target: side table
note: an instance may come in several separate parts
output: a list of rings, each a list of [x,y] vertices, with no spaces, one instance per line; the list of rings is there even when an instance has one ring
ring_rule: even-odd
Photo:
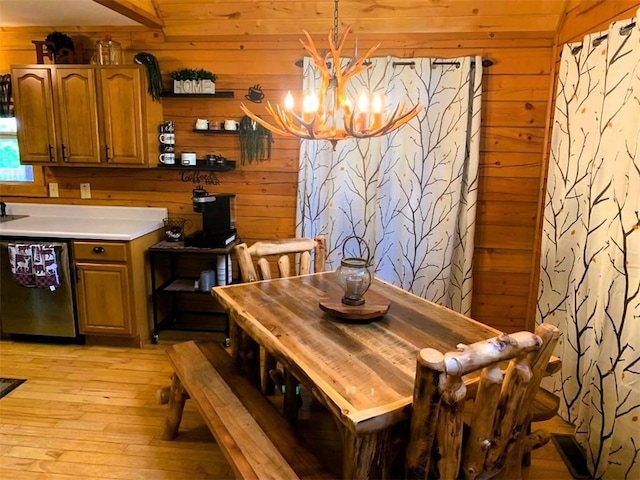
[[[184,311],[180,308],[177,297],[181,294],[206,295],[212,296],[210,292],[204,292],[196,288],[196,281],[199,277],[199,272],[186,272],[179,269],[181,261],[189,258],[199,260],[202,265],[206,262],[215,261],[219,255],[230,255],[233,249],[241,241],[237,239],[225,247],[218,248],[186,247],[183,241],[175,242],[164,240],[153,245],[148,249],[151,274],[153,320],[153,344],[159,340],[159,332],[163,329],[183,330],[187,328],[181,328],[179,323],[181,315]],[[224,315],[224,329],[214,329],[198,328],[198,331],[215,332],[225,333],[225,345],[229,345],[229,322],[228,315],[222,312],[202,311],[190,311],[191,314],[212,315]],[[160,295],[169,295],[171,306],[168,313],[163,319],[159,319],[159,299]],[[158,282],[161,259],[168,263],[168,269]],[[225,280],[231,278],[232,269],[228,261],[226,265]],[[216,285],[221,285],[220,281],[216,278]]]

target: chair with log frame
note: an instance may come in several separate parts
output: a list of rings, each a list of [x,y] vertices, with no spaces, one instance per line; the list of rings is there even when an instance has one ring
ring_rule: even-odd
[[[234,250],[243,282],[252,282],[260,280],[269,280],[273,278],[272,264],[277,264],[278,278],[312,273],[311,265],[313,252],[313,272],[318,273],[325,271],[326,253],[326,242],[324,236],[319,235],[314,238],[297,238],[268,241],[259,241],[249,246],[245,243],[237,245]],[[255,382],[260,382],[263,392],[268,395],[274,394],[276,383],[284,385],[284,412],[290,423],[296,422],[299,397],[295,394],[299,387],[297,380],[291,376],[287,370],[282,371],[278,369],[276,359],[266,352],[262,352],[263,360],[259,361],[260,352],[255,343],[246,335],[239,331],[238,326],[231,323],[231,335],[232,354],[239,363],[246,363],[254,366],[253,374]],[[255,369],[259,364],[261,369]]]
[[[460,345],[458,351],[445,353],[429,348],[422,349],[418,355],[414,395],[410,425],[410,436],[405,459],[406,478],[432,478],[451,479],[463,477],[469,480],[481,478],[497,478],[512,479],[521,478],[521,468],[523,457],[541,437],[539,433],[528,435],[533,405],[541,379],[548,371],[547,366],[559,336],[559,329],[549,324],[541,324],[534,333],[523,331],[468,345]],[[463,376],[467,379],[476,377],[478,382],[473,382],[475,394],[471,419],[468,427],[463,426],[465,404],[469,397]],[[508,360],[508,367],[503,372],[504,364]]]

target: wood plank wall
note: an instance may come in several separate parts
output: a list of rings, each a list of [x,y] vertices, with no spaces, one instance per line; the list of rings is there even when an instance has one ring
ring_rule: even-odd
[[[531,279],[531,288],[528,301],[526,327],[531,330],[535,329],[536,305],[538,292],[537,288],[539,280],[541,238],[544,209],[549,153],[551,146],[551,139],[553,112],[557,82],[560,65],[560,56],[564,43],[581,42],[585,35],[595,32],[606,31],[611,23],[615,21],[629,19],[635,17],[640,6],[640,1],[635,0],[609,1],[585,1],[573,0],[567,5],[567,10],[556,35],[555,46],[553,53],[554,62],[553,73],[554,71],[553,86],[550,97],[548,121],[543,156],[543,163],[540,170],[540,195],[538,203],[539,209],[537,217],[536,236],[532,258]]]
[[[491,59],[496,63],[485,72],[482,120],[483,129],[475,268],[473,315],[478,320],[508,331],[524,327],[536,217],[541,158],[551,67],[552,38],[520,38],[498,34],[436,35],[416,34],[385,38],[380,53],[384,55],[450,57],[475,54]],[[235,193],[237,197],[237,222],[240,236],[249,243],[261,238],[284,238],[294,236],[298,141],[276,138],[271,161],[240,167],[234,172],[215,173],[218,185],[206,184],[214,179],[203,174],[199,180],[182,177],[178,172],[159,170],[130,170],[58,167],[45,169],[46,181],[59,183],[60,203],[166,206],[172,215],[189,218],[197,229],[200,222],[191,205],[191,191],[199,182],[211,193]],[[190,132],[197,117],[216,121],[241,117],[239,106],[250,85],[261,84],[268,99],[281,99],[287,90],[300,90],[301,70],[293,63],[304,54],[295,38],[267,42],[195,42],[167,41],[155,32],[111,30],[113,37],[122,43],[129,59],[140,50],[157,56],[168,86],[168,73],[183,66],[206,68],[218,74],[217,90],[234,90],[235,99],[163,99],[164,118],[176,122],[177,151],[195,150],[200,158],[208,153],[220,154],[238,160],[238,138],[231,136],[205,136]],[[31,39],[45,38],[47,31],[2,32],[1,44],[11,43],[12,48],[4,52],[10,61],[0,66],[3,71],[10,64],[34,62]],[[80,201],[79,184],[83,182],[90,182],[93,199]],[[101,38],[105,32],[83,31],[91,43]],[[369,45],[381,39],[360,35],[359,45]],[[257,114],[264,110],[256,105]],[[42,199],[17,198],[25,201]]]
[[[546,36],[529,32],[518,34],[496,32],[462,33],[427,33],[359,34],[360,48],[381,41],[380,55],[451,57],[478,54],[493,61],[494,65],[484,71],[480,181],[474,273],[473,318],[509,332],[525,327],[531,280],[542,171],[542,159],[554,50],[553,32]],[[281,35],[274,33],[266,37],[229,35],[219,42],[206,35],[195,38],[175,29],[172,37],[144,28],[126,30],[115,28],[100,31],[78,28],[61,30],[71,36],[81,35],[89,46],[109,32],[125,49],[125,58],[130,61],[135,53],[145,51],[157,56],[168,88],[170,72],[182,67],[205,68],[218,74],[217,90],[234,90],[235,99],[163,99],[164,118],[176,122],[177,151],[193,150],[201,157],[208,153],[221,154],[231,159],[238,159],[238,139],[233,136],[206,136],[190,132],[197,117],[218,120],[241,117],[239,105],[250,86],[260,83],[268,99],[279,101],[288,90],[299,91],[301,83],[301,71],[294,63],[303,56],[296,22],[287,22]],[[237,224],[242,239],[250,243],[258,239],[290,237],[294,235],[298,141],[276,138],[271,161],[238,167],[236,171],[207,175],[203,171],[198,179],[161,169],[129,170],[86,168],[45,168],[46,181],[59,183],[60,199],[17,197],[8,200],[107,205],[162,206],[168,208],[171,215],[191,219],[194,230],[200,226],[199,216],[192,211],[191,190],[199,183],[212,193],[235,193],[237,197]],[[0,73],[6,72],[11,64],[32,63],[36,60],[31,40],[44,38],[50,29],[16,29],[0,28]],[[80,200],[80,182],[90,182],[93,199]],[[250,104],[258,114],[264,113],[263,105]]]

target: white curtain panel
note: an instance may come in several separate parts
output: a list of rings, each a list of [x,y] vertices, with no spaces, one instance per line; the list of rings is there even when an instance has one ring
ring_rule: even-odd
[[[561,398],[560,414],[575,426],[577,440],[584,446],[588,463],[594,478],[640,479],[640,313],[640,30],[638,25],[625,29],[636,19],[614,22],[608,31],[588,35],[581,44],[566,44],[563,49],[557,91],[542,240],[541,269],[537,321],[556,324],[562,333],[558,354],[562,360],[561,374],[554,377],[554,389]]]
[[[468,57],[444,60],[425,58],[411,60],[385,57],[372,59],[372,68],[351,80],[349,96],[355,101],[362,91],[383,93],[389,111],[403,101],[407,107],[421,102],[425,109],[408,124],[392,133],[379,138],[339,141],[334,152],[328,141],[301,141],[297,218],[297,235],[309,237],[324,233],[327,238],[329,267],[336,269],[343,255],[343,243],[347,237],[355,235],[364,239],[369,248],[376,276],[423,297],[466,314],[471,313],[472,263],[478,175],[482,78],[481,57]],[[319,78],[307,57],[304,63],[304,91],[308,92],[318,88]],[[345,252],[351,255],[366,255],[365,251],[353,251],[358,243],[350,241]]]

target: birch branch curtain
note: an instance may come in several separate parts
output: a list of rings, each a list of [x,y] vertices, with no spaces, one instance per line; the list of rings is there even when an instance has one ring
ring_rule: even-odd
[[[640,264],[640,31],[637,19],[613,23],[608,31],[588,35],[581,44],[566,44],[563,49],[557,91],[542,240],[541,270],[537,321],[556,324],[562,332],[559,354],[563,363],[560,377],[556,376],[554,389],[561,397],[560,415],[575,425],[577,439],[585,448],[588,463],[594,478],[640,479],[639,451],[640,446]]]
[[[467,57],[442,61],[426,58],[412,60],[409,66],[405,58],[372,58],[373,66],[350,82],[350,98],[357,98],[362,91],[383,93],[390,108],[402,102],[409,104],[422,103],[425,109],[406,126],[381,138],[339,141],[334,152],[330,143],[322,141],[303,141],[301,145],[297,216],[297,235],[310,237],[323,233],[327,238],[328,262],[333,269],[339,265],[344,239],[354,234],[364,239],[369,246],[377,276],[414,293],[466,314],[470,313],[472,281],[471,277],[479,153],[481,84],[482,70],[480,57]],[[319,80],[307,58],[304,63],[304,90],[318,89]]]

